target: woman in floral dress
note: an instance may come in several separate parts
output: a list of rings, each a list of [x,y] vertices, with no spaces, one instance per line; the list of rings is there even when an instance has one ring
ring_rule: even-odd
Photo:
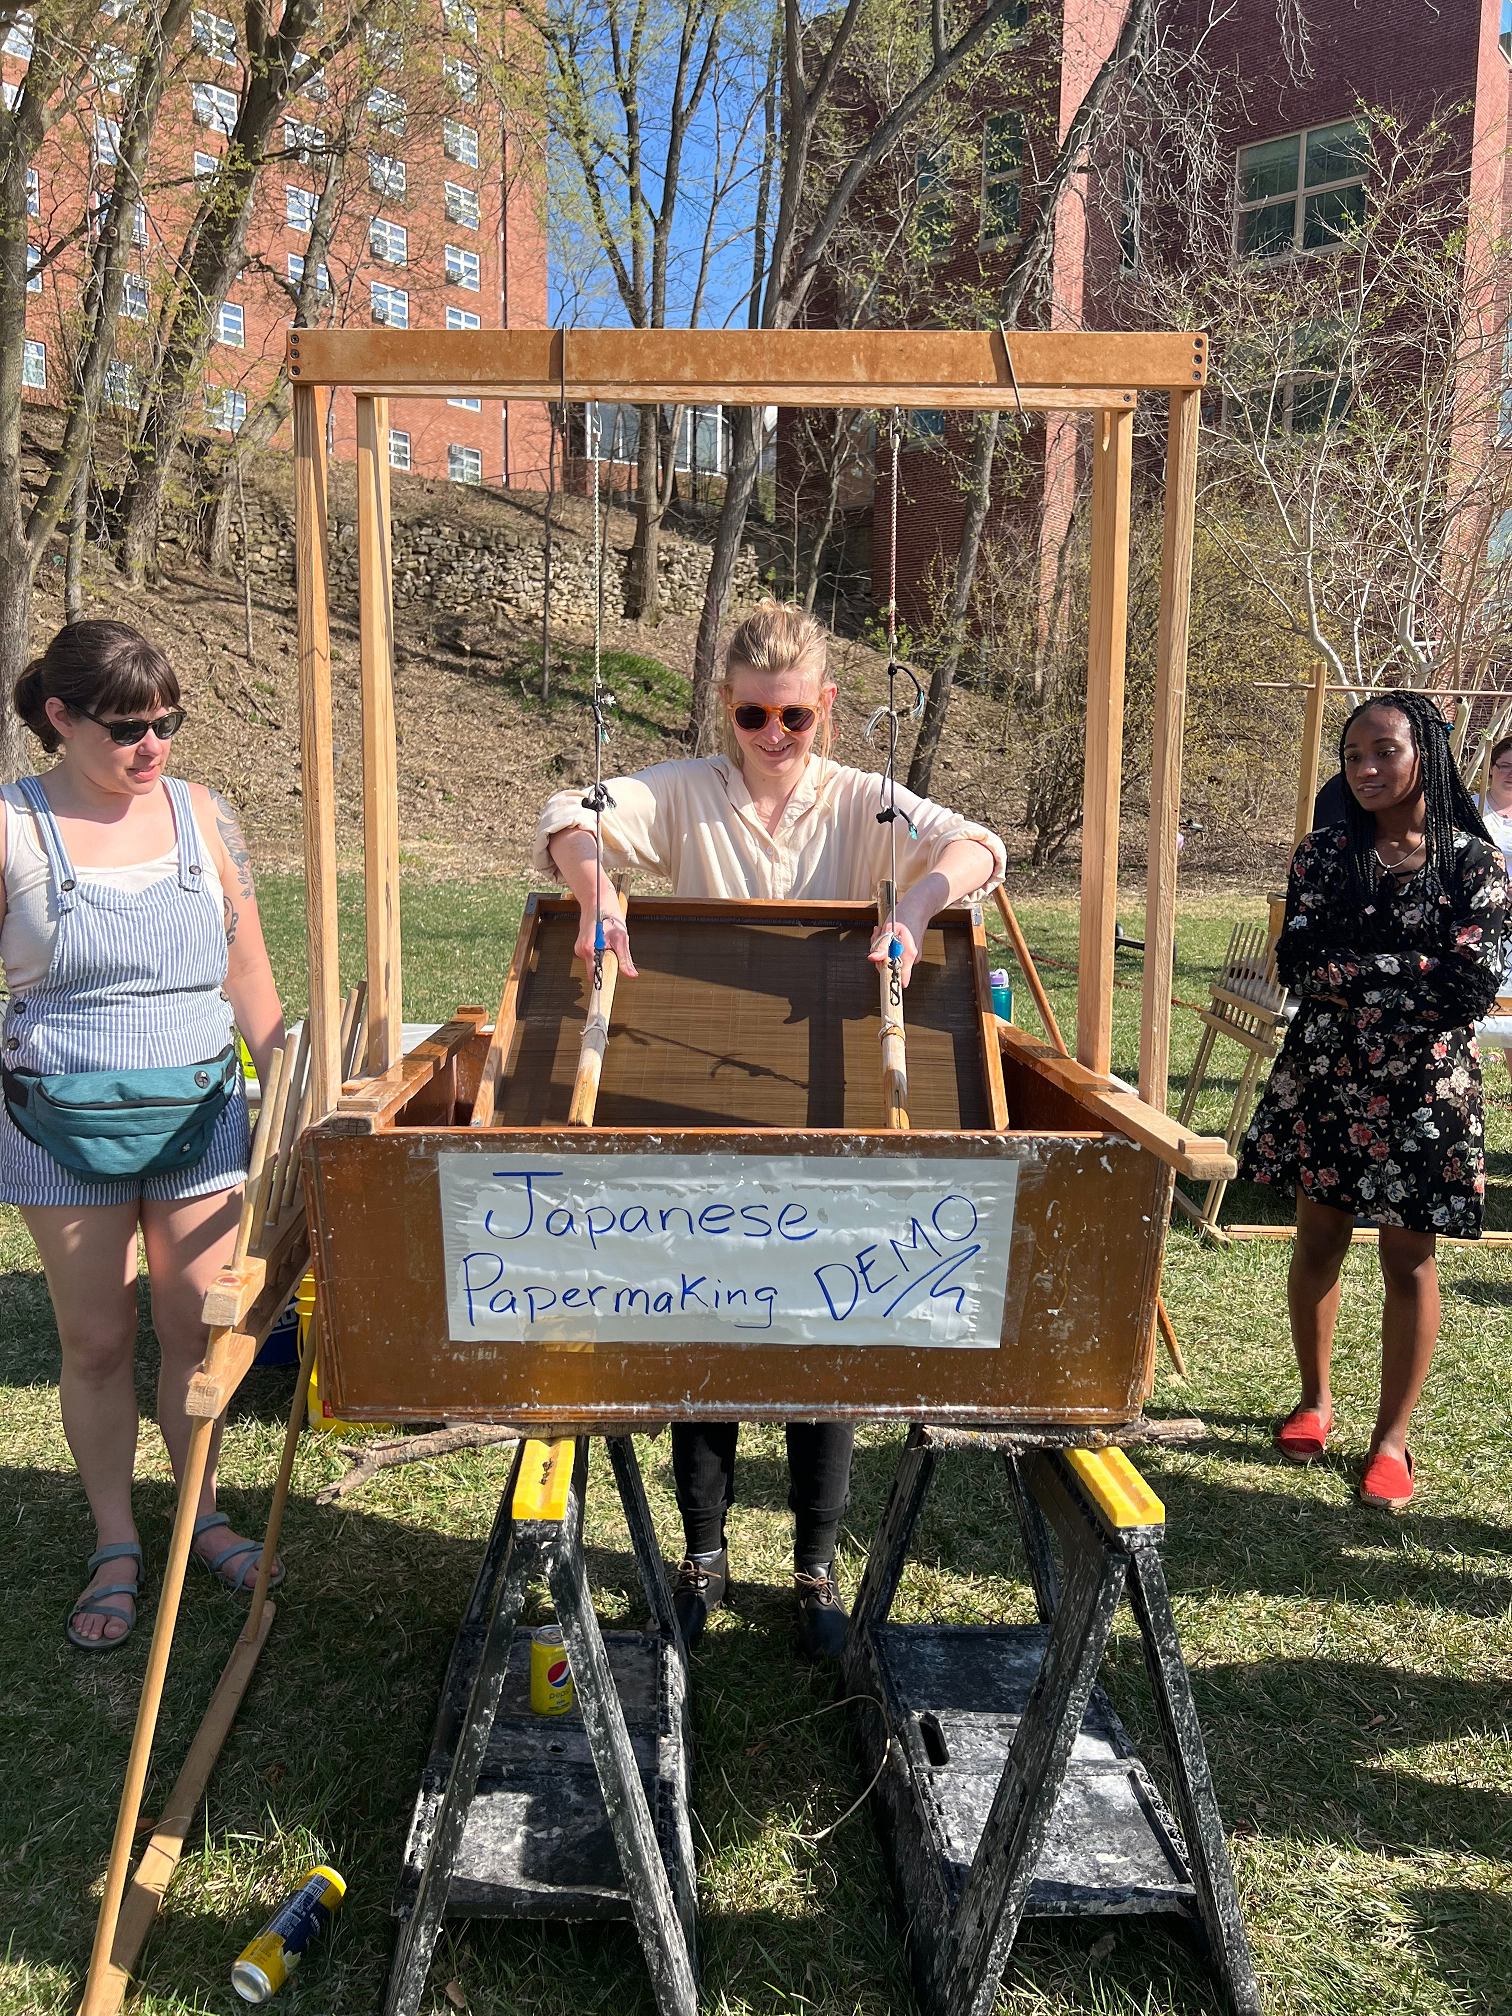
[[[1288,1303],[1303,1396],[1276,1434],[1281,1453],[1302,1464],[1322,1455],[1334,1417],[1328,1374],[1343,1262],[1357,1218],[1379,1226],[1379,1257],[1385,1287],[1380,1404],[1360,1493],[1366,1503],[1396,1509],[1410,1501],[1414,1486],[1407,1431],[1437,1343],[1440,1307],[1434,1254],[1437,1235],[1479,1238],[1485,1189],[1481,1073],[1472,1027],[1498,995],[1508,914],[1508,872],[1454,766],[1440,715],[1427,695],[1396,692],[1356,709],[1344,726],[1339,753],[1348,789],[1345,820],[1304,837],[1292,862],[1277,970],[1302,1003],[1243,1143],[1240,1174],[1297,1196],[1297,1233],[1288,1281]]]

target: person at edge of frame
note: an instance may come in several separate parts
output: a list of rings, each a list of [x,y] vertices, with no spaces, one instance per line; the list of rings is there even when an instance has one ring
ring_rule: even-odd
[[[662,873],[681,897],[875,901],[897,843],[897,922],[905,987],[930,918],[950,904],[984,899],[1002,880],[1006,857],[1002,842],[985,828],[898,787],[899,820],[883,824],[884,778],[831,761],[832,714],[837,688],[827,668],[827,632],[797,606],[765,601],[738,627],[729,644],[718,695],[725,754],[663,763],[607,784],[614,805],[602,812],[603,862],[579,788],[554,794],[540,820],[533,866],[565,882],[581,907],[576,954],[591,963],[598,905],[607,943],[628,979],[636,976],[624,916],[608,874],[625,867]],[[810,1658],[838,1658],[847,1625],[833,1571],[839,1523],[847,1504],[854,1429],[849,1424],[790,1422],[787,1429],[799,1642]],[[738,1424],[679,1424],[672,1428],[673,1468],[687,1551],[673,1588],[683,1640],[691,1647],[730,1588],[725,1516],[733,1501]],[[889,931],[880,926],[868,954],[877,965],[888,959]]]
[[[1330,1362],[1342,1266],[1357,1219],[1377,1225],[1384,1290],[1381,1395],[1358,1494],[1366,1504],[1396,1511],[1412,1500],[1416,1482],[1407,1436],[1436,1345],[1441,1314],[1435,1259],[1436,1237],[1480,1238],[1485,1188],[1482,1078],[1473,1030],[1498,994],[1508,922],[1508,871],[1458,773],[1435,701],[1418,692],[1392,691],[1364,703],[1345,722],[1338,749],[1349,792],[1343,821],[1306,836],[1294,852],[1277,961],[1279,977],[1302,1001],[1242,1145],[1239,1176],[1295,1194],[1297,1229],[1288,1280],[1288,1304],[1303,1394],[1274,1438],[1282,1456],[1301,1464],[1323,1455],[1333,1423]]]
[[[261,1074],[283,1038],[283,1017],[259,923],[246,845],[232,806],[205,786],[167,778],[171,741],[185,722],[178,679],[164,655],[139,631],[110,620],[65,625],[16,681],[14,707],[56,763],[36,777],[0,787],[0,958],[9,991],[3,1038],[7,1073],[166,1070],[225,1055],[236,1019]],[[199,1160],[158,1174],[96,1180],[75,1173],[22,1131],[0,1103],[0,1201],[17,1205],[41,1255],[59,1332],[62,1423],[98,1530],[87,1586],[66,1613],[65,1636],[84,1651],[107,1651],[122,1645],[135,1627],[143,1561],[130,1499],[138,1426],[134,1372],[138,1229],[144,1242],[159,1349],[158,1422],[176,1474],[181,1476],[191,1430],[184,1399],[208,1337],[200,1313],[206,1289],[233,1247],[250,1147],[240,1068]],[[215,1510],[216,1430],[202,1488],[192,1553],[233,1591],[251,1590],[261,1549]]]

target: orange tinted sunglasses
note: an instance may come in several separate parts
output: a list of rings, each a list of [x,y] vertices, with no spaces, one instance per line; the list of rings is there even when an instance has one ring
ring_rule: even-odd
[[[758,703],[742,703],[738,705],[730,705],[730,713],[736,725],[746,732],[762,732],[773,716],[778,716],[785,731],[792,734],[804,733],[818,720],[819,709],[810,705],[794,704],[780,707],[768,706]]]

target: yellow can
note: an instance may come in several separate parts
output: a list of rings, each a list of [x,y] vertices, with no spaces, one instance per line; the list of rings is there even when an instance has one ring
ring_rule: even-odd
[[[299,1964],[306,1951],[327,1928],[345,1893],[344,1879],[332,1868],[319,1864],[308,1871],[299,1889],[287,1898],[232,1965],[232,1985],[240,1999],[259,2005],[275,1995]]]
[[[574,1689],[560,1626],[538,1628],[532,1633],[530,1690],[531,1706],[534,1712],[543,1715],[559,1715],[570,1711],[574,1704]]]

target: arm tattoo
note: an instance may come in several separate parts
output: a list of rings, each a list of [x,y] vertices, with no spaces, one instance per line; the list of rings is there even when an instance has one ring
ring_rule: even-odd
[[[239,922],[239,914],[228,896],[223,897],[224,907],[225,932],[228,949],[234,944]]]
[[[244,902],[251,902],[255,897],[248,849],[235,811],[222,795],[212,790],[210,795],[215,811],[217,827],[230,860],[236,872],[240,893]]]

